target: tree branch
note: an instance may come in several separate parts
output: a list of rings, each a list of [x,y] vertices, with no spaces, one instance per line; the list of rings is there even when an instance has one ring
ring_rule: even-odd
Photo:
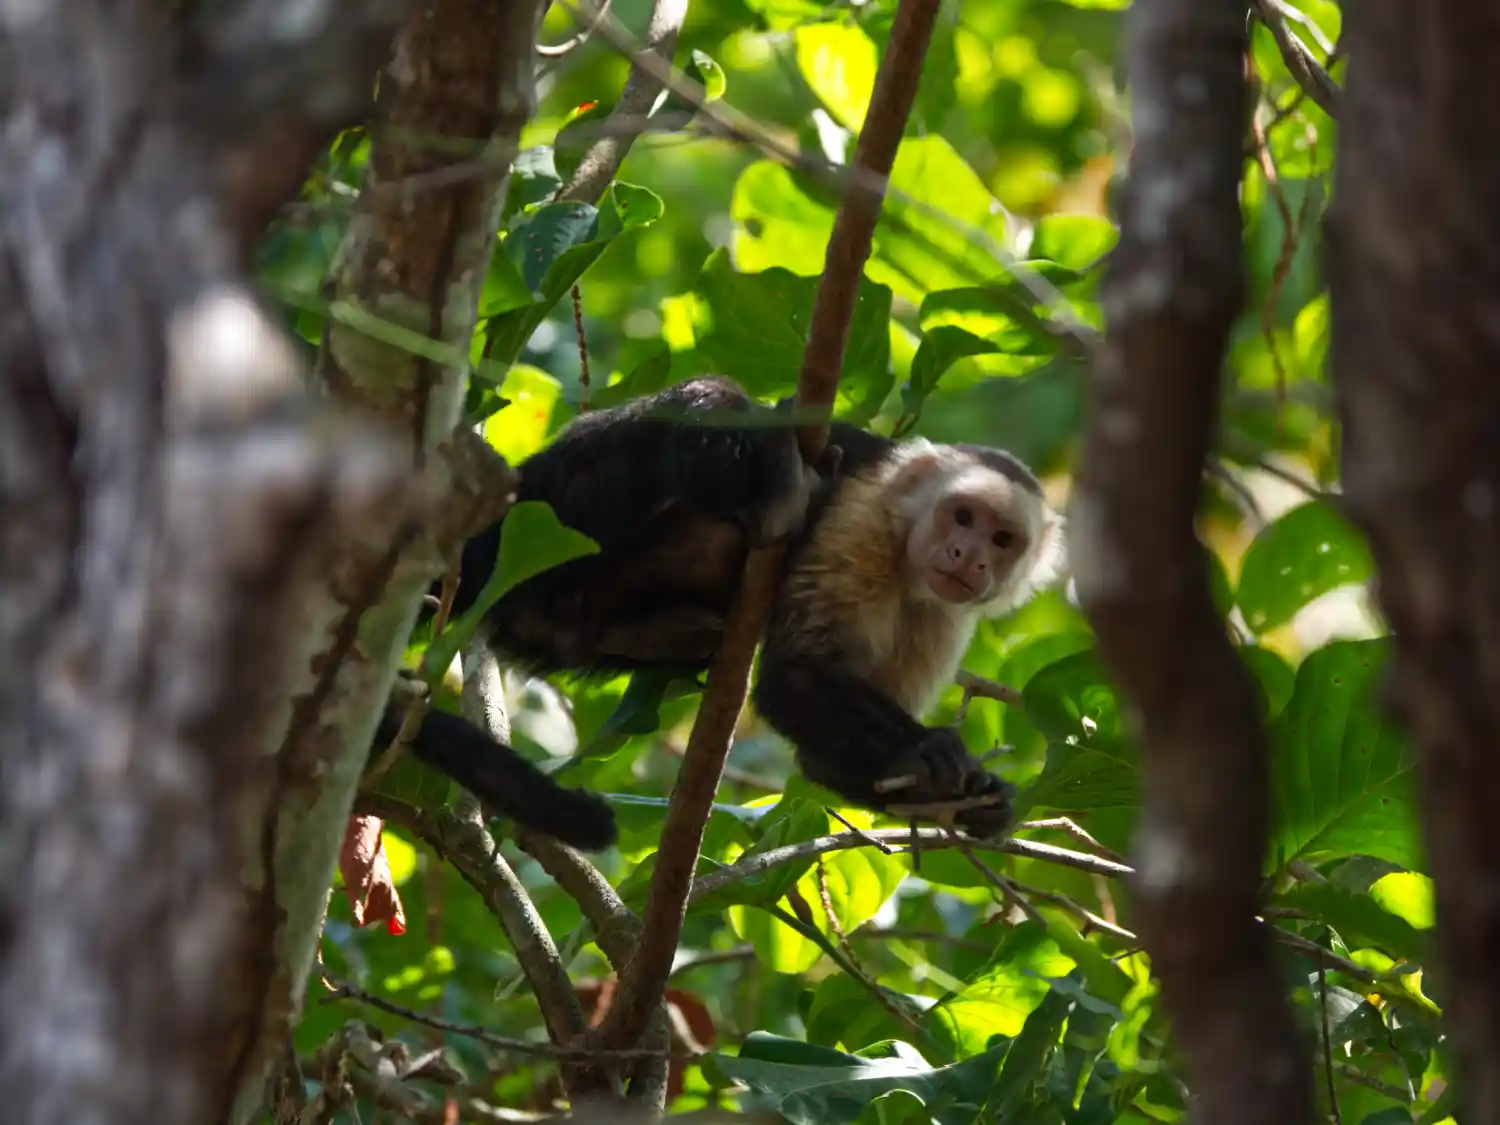
[[[1288,18],[1280,0],[1252,0],[1251,7],[1257,17],[1272,35],[1285,64],[1303,92],[1331,118],[1337,119],[1341,92],[1338,86],[1289,27]]]
[[[603,134],[593,143],[580,161],[571,180],[559,195],[559,199],[594,203],[618,172],[635,141],[648,126],[650,111],[665,87],[662,81],[640,61],[635,61],[616,105],[609,115]],[[654,0],[648,27],[638,55],[653,59],[670,69],[678,37],[687,12],[687,0]],[[606,5],[583,27],[596,28],[607,13]]]
[[[1239,186],[1246,40],[1243,6],[1223,0],[1139,0],[1131,11],[1129,57],[1137,134],[1118,243],[1104,284],[1107,335],[1099,354],[1093,411],[1071,509],[1077,590],[1098,637],[1100,654],[1141,718],[1146,804],[1137,836],[1139,924],[1193,1078],[1196,1119],[1229,1125],[1312,1121],[1312,1077],[1265,930],[1255,920],[1268,807],[1265,746],[1253,684],[1229,644],[1212,602],[1194,522],[1227,336],[1242,300]]]
[[[599,1034],[606,1045],[635,1043],[659,1005],[668,979],[692,886],[704,829],[739,715],[747,695],[750,666],[778,586],[784,545],[752,552],[719,649],[708,675],[707,686],[672,794],[644,914],[642,939]],[[798,411],[829,409],[834,401],[854,302],[883,199],[883,190],[910,110],[938,6],[937,0],[901,0],[852,163],[879,176],[880,189],[851,187],[840,204],[815,302],[796,398]],[[806,463],[819,464],[827,436],[826,425],[798,427],[799,444]]]

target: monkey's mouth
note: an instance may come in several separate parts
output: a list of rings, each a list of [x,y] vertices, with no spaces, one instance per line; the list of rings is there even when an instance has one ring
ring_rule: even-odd
[[[929,571],[928,584],[934,593],[944,600],[951,602],[965,602],[977,599],[981,595],[963,577],[933,566]]]

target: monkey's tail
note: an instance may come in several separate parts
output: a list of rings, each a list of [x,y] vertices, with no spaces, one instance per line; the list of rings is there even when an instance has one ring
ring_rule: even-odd
[[[499,743],[462,718],[433,708],[426,713],[420,730],[411,747],[417,757],[474,793],[485,806],[526,828],[585,851],[600,851],[612,845],[618,837],[613,810],[601,797],[583,790],[563,787],[507,745]],[[388,744],[398,728],[399,718],[392,707],[382,719],[376,741],[377,749]]]

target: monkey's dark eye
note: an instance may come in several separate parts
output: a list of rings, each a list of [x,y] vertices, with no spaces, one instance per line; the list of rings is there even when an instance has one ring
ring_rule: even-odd
[[[1014,543],[1015,539],[1014,533],[1008,530],[1001,530],[994,533],[992,537],[992,541],[995,546],[1002,549],[1007,549]]]
[[[969,527],[973,518],[971,510],[966,507],[958,507],[954,512],[953,519],[960,527]]]

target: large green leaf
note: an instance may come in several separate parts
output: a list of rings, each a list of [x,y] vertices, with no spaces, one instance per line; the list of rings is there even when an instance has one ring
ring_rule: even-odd
[[[505,235],[498,255],[508,259],[509,271],[504,264],[492,264],[485,288],[493,287],[495,307],[501,310],[486,321],[485,333],[491,357],[501,364],[514,361],[540,323],[621,234],[653,224],[665,211],[661,200],[647,189],[617,181],[611,184],[599,208],[573,200],[540,204]],[[528,303],[519,303],[514,274],[532,295]]]
[[[901,298],[917,304],[932,291],[984,283],[994,275],[1005,251],[1006,217],[985,183],[945,137],[933,134],[905,139],[898,150],[890,181],[890,189],[865,274],[870,280],[889,286]],[[834,198],[810,187],[794,173],[769,160],[750,165],[737,182],[730,212],[739,227],[733,246],[736,262],[747,271],[781,266],[799,274],[821,274],[834,212]]]
[[[857,24],[824,22],[799,26],[793,36],[798,68],[803,78],[835,119],[847,129],[857,132],[862,125],[874,83],[878,60],[876,46]]]
[[[1349,948],[1378,948],[1394,957],[1415,962],[1421,962],[1427,954],[1427,941],[1422,932],[1405,919],[1383,908],[1374,898],[1328,884],[1300,884],[1276,897],[1276,905],[1296,911],[1331,926]]]
[[[923,1022],[960,1057],[985,1051],[994,1035],[1010,1039],[1020,1035],[1031,1013],[1043,1003],[1051,989],[1047,978],[1065,978],[1075,967],[1074,961],[1062,952],[1043,926],[1028,921],[1016,927],[997,950],[992,965],[957,994],[946,999],[929,1012]]]
[[[748,1099],[776,1108],[792,1125],[847,1125],[857,1120],[871,1102],[888,1092],[901,1091],[920,1100],[938,1125],[974,1125],[988,1097],[1003,1050],[990,1051],[948,1066],[933,1068],[905,1045],[885,1057],[871,1058],[847,1054],[758,1031],[750,1033],[737,1056],[713,1054],[707,1065],[719,1075],[743,1084],[758,1098]]]
[[[1272,727],[1274,824],[1272,835],[1272,860],[1278,869],[1292,860],[1365,854],[1410,868],[1420,868],[1420,848],[1413,790],[1416,757],[1405,737],[1381,714],[1376,696],[1389,646],[1388,640],[1337,642],[1312,653],[1299,668],[1292,697]]]
[[[1373,563],[1362,535],[1327,503],[1316,501],[1296,507],[1262,529],[1251,545],[1243,561],[1236,599],[1251,630],[1263,634],[1290,621],[1303,606],[1335,588],[1367,581],[1373,573]]]
[[[755,397],[781,397],[795,391],[818,282],[817,277],[799,277],[780,267],[755,273],[736,272],[726,253],[716,251],[705,266],[696,288],[700,303],[699,348],[718,372],[734,378]],[[883,403],[895,382],[890,370],[890,336],[891,292],[886,287],[862,280],[851,324],[839,384],[839,401],[852,421],[867,419]]]

